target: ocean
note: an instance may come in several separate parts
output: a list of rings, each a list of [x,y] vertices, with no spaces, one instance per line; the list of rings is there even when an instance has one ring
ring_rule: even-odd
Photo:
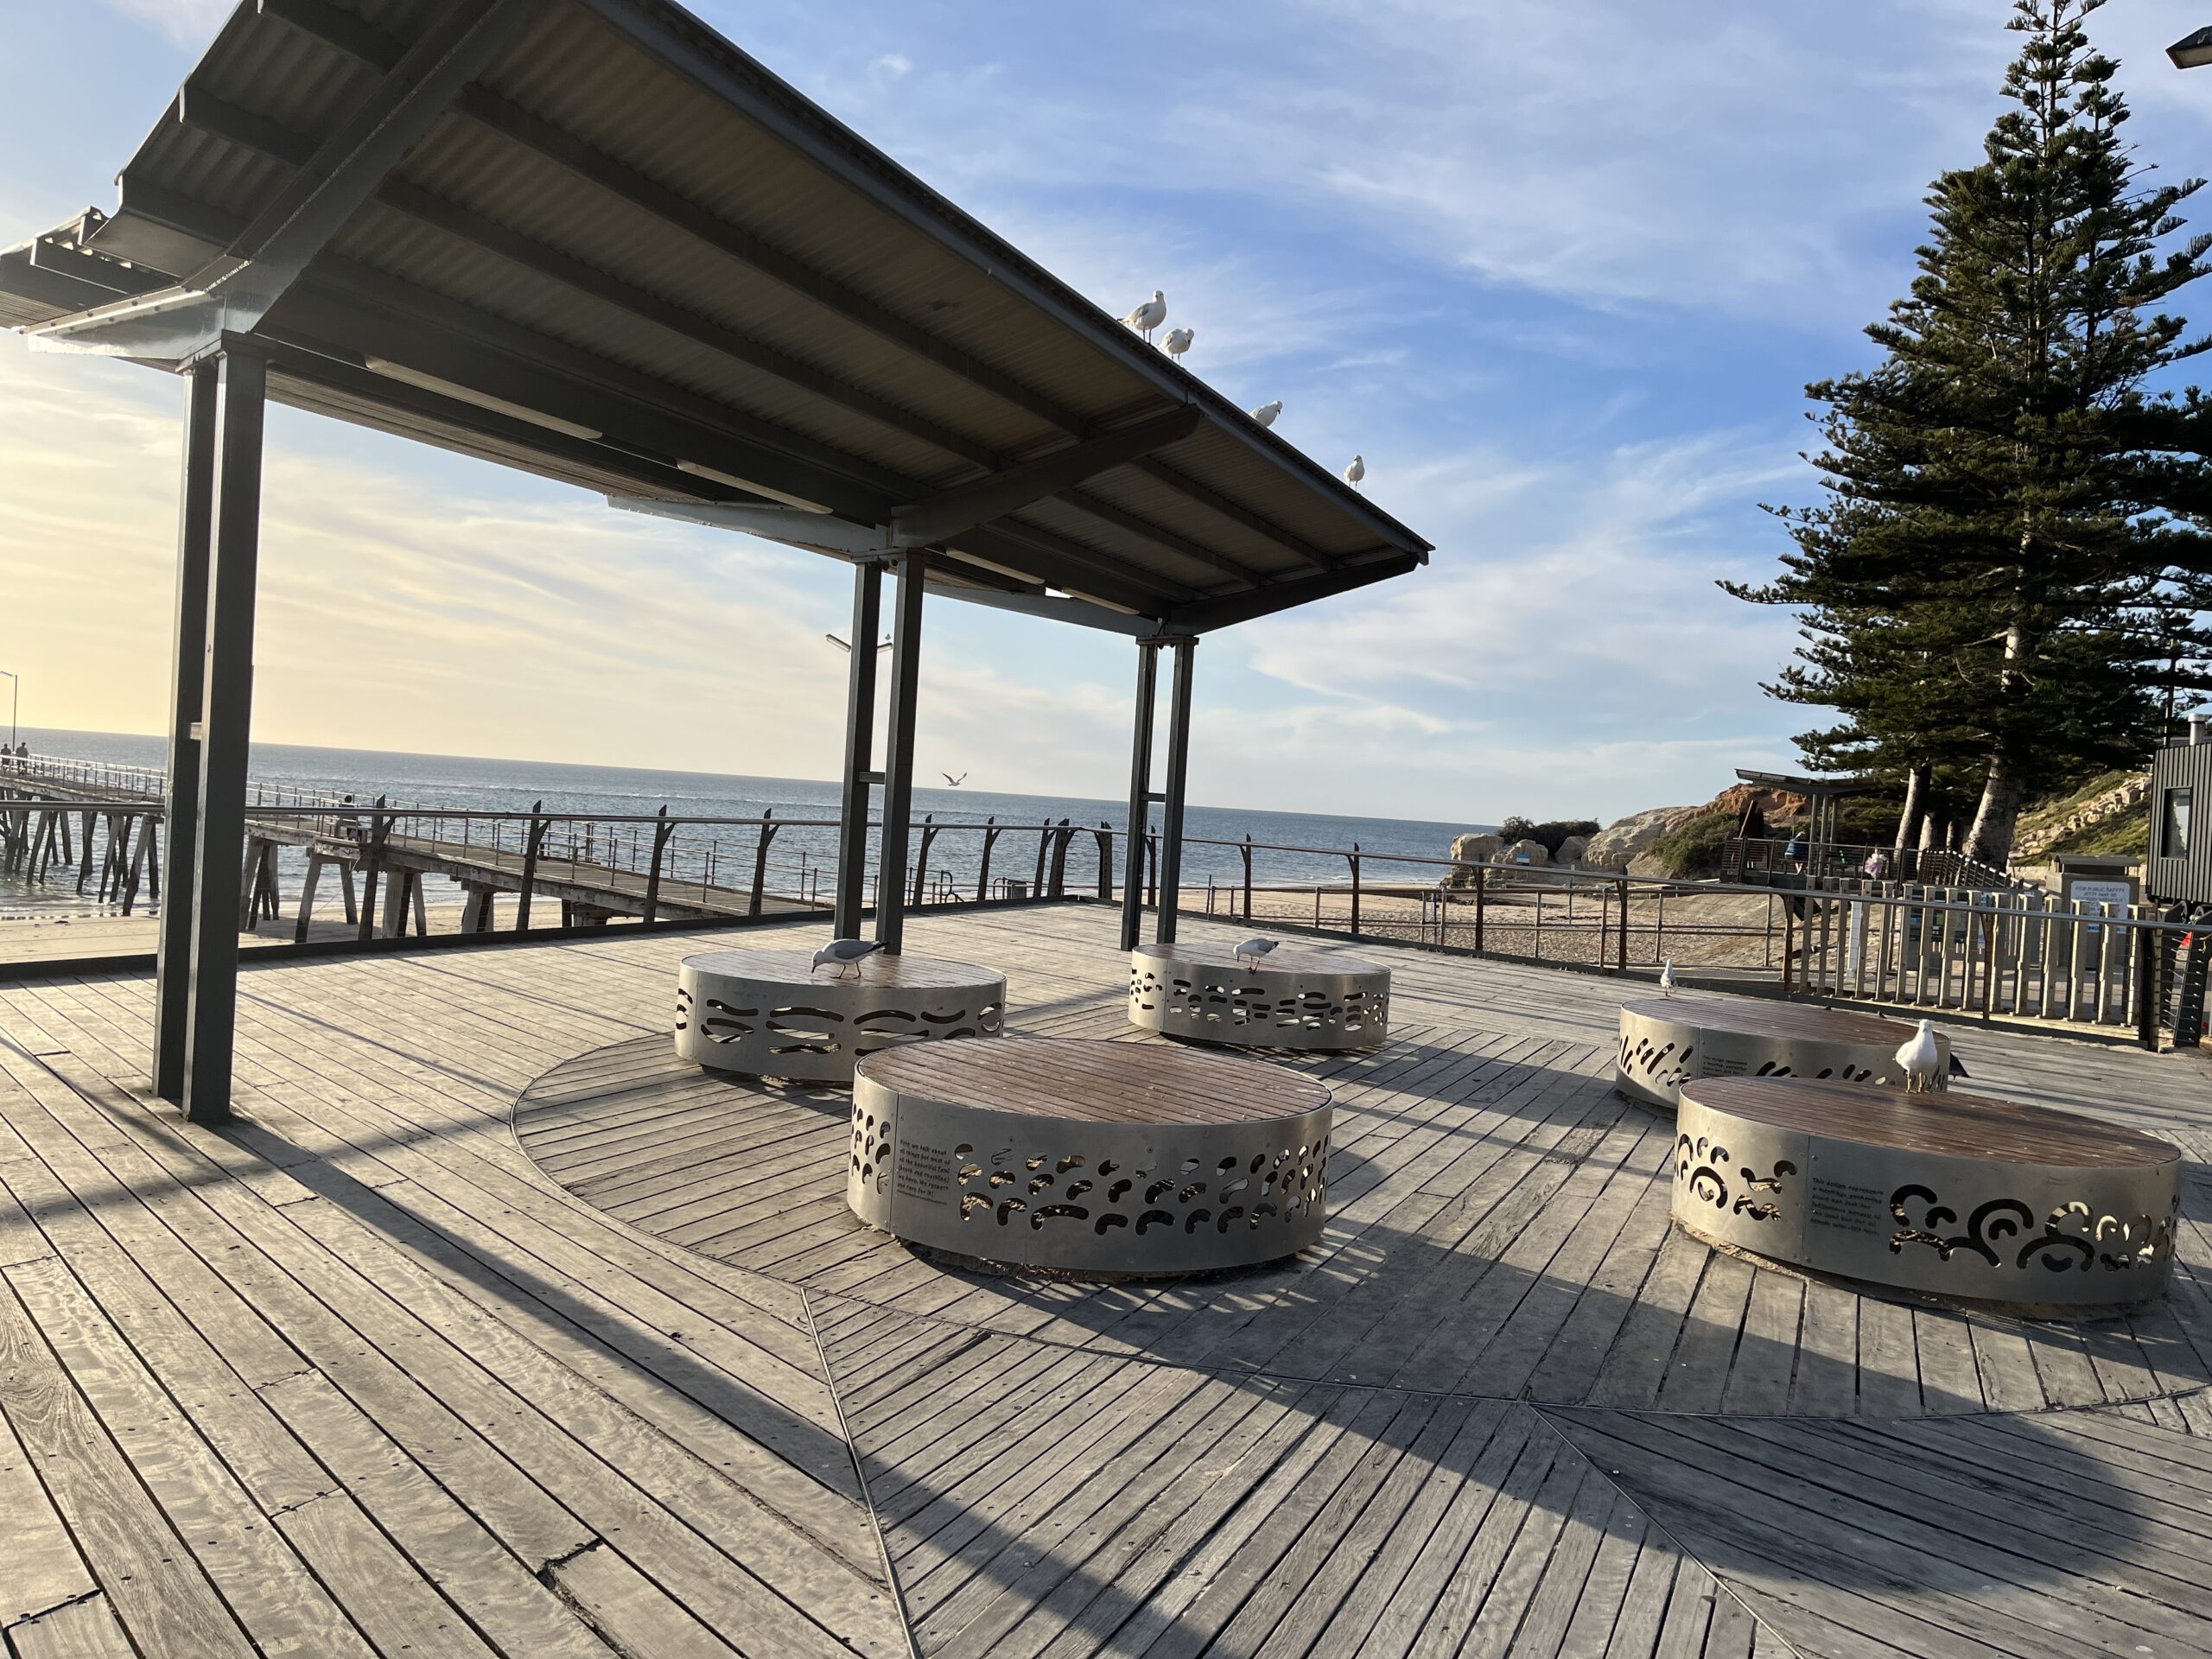
[[[546,811],[650,815],[665,804],[672,817],[756,817],[767,807],[779,818],[834,819],[839,795],[836,782],[255,743],[251,773],[256,783],[430,807],[526,810],[542,798]],[[1441,858],[1457,834],[1495,830],[1496,825],[1365,817],[1193,804],[1186,808],[1185,884],[1233,886],[1243,879],[1240,854],[1208,842],[1241,841],[1329,849],[1358,847],[1366,855]],[[1041,823],[1122,826],[1126,802],[917,786],[912,816],[946,824],[995,822],[1010,828],[993,853],[993,877],[1033,875]],[[20,734],[35,753],[158,768],[166,761],[165,743],[154,736],[26,728]],[[826,897],[835,859],[835,830],[791,828],[778,834],[772,887],[817,884]],[[34,886],[0,874],[0,916],[58,911],[97,912],[66,882]],[[1254,856],[1261,879],[1336,882],[1349,878],[1344,858],[1271,851]],[[944,835],[933,843],[928,867],[956,885],[973,885],[982,837],[970,833]],[[1092,887],[1096,875],[1096,841],[1078,836],[1069,850],[1067,880],[1078,891]],[[714,834],[749,867],[753,831],[735,828],[683,832],[687,838]],[[1435,873],[1379,861],[1363,868],[1365,879],[1433,880]],[[299,871],[285,871],[283,887],[295,887]]]

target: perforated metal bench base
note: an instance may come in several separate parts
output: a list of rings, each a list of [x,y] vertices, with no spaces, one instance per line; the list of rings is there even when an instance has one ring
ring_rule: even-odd
[[[1685,1083],[1704,1077],[1789,1077],[1903,1085],[1907,1080],[1894,1059],[1897,1050],[1916,1035],[1916,1026],[1861,1014],[1760,1000],[1729,1000],[1691,995],[1625,1003],[1620,1012],[1616,1084],[1624,1095],[1645,1104],[1672,1111]],[[1950,1040],[1939,1028],[1935,1036],[1941,1056],[1936,1087],[1948,1085]]]
[[[1280,949],[1248,968],[1224,946],[1181,941],[1140,946],[1132,952],[1128,1019],[1135,1027],[1192,1041],[1230,1046],[1351,1052],[1378,1048],[1387,1040],[1390,974],[1387,968],[1346,955]]]
[[[812,969],[810,950],[732,950],[688,957],[680,966],[674,1033],[677,1054],[709,1069],[791,1080],[850,1084],[857,1060],[887,1049],[945,1039],[999,1036],[1003,1032],[1004,977],[971,964],[914,957],[868,956],[855,968]]]

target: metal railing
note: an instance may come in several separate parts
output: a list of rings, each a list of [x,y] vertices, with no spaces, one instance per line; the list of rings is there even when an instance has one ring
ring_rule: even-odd
[[[1463,863],[1443,857],[1196,836],[1185,838],[1185,868],[1206,867],[1173,899],[1186,913],[1619,973],[1671,962],[1690,976],[1784,994],[2119,1027],[2190,1022],[2173,1007],[2174,964],[2192,938],[2186,924],[2154,907],[2074,904],[2033,891],[1869,880],[1858,875],[1776,872],[1758,884],[1675,880],[1575,869]],[[349,858],[366,870],[399,853],[507,892],[594,888],[612,912],[653,918],[756,914],[779,906],[824,907],[835,867],[835,819],[495,810],[353,801],[264,787],[248,831],[289,834],[296,855]],[[1116,899],[1123,868],[1124,834],[1109,823],[939,822],[912,826],[910,905],[923,907],[1026,897]],[[155,822],[161,808],[147,800],[41,802],[0,799],[0,851],[10,830],[43,810]],[[1160,834],[1148,825],[1141,877],[1146,906],[1157,908]],[[29,781],[0,777],[0,793],[22,791]],[[528,926],[528,905],[518,902],[515,926]]]

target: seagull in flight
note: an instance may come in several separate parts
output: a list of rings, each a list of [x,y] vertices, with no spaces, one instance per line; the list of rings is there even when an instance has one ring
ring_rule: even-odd
[[[849,653],[851,648],[848,641],[831,632],[823,637],[840,650]],[[891,648],[893,640],[887,635],[876,647],[879,652]]]
[[[1153,334],[1166,320],[1167,310],[1163,290],[1155,289],[1150,300],[1136,306],[1121,320],[1125,325],[1136,330],[1148,344]]]
[[[1194,340],[1195,330],[1190,327],[1170,330],[1164,342],[1166,353],[1178,360],[1189,351]]]
[[[1255,972],[1262,959],[1277,948],[1276,941],[1255,936],[1236,945],[1233,953],[1236,960],[1249,972]]]
[[[1931,1020],[1921,1019],[1916,1035],[1896,1052],[1895,1058],[1904,1071],[1908,1092],[1928,1092],[1941,1086],[1937,1079],[1943,1074],[1942,1058]]]
[[[845,978],[843,969],[849,965],[856,969],[866,957],[881,949],[879,942],[854,939],[836,939],[815,954],[811,970],[817,972],[825,964],[835,965],[840,969],[838,978]]]
[[[946,785],[950,787],[957,788],[962,785],[969,773],[964,772],[957,778],[950,774],[940,773],[945,779]]]
[[[1356,454],[1343,474],[1344,480],[1348,483],[1355,486],[1363,481],[1367,473],[1363,455]]]
[[[1277,399],[1249,410],[1250,418],[1263,428],[1271,428],[1283,407],[1281,400]]]

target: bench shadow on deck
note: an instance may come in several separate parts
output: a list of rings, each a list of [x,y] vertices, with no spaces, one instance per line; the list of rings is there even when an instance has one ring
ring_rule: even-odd
[[[1396,951],[1398,1038],[1376,1056],[1294,1061],[1338,1091],[1329,1235],[1297,1262],[1192,1282],[1093,1287],[944,1268],[858,1227],[842,1206],[846,1096],[738,1085],[672,1063],[665,1034],[681,938],[610,938],[537,948],[256,968],[245,982],[239,1120],[219,1134],[185,1126],[137,1096],[150,997],[143,978],[63,978],[0,992],[0,1624],[10,1653],[888,1654],[1637,1654],[1641,1655],[2212,1653],[2212,1427],[2202,1180],[2190,1180],[2175,1297],[2134,1318],[2059,1327],[1910,1306],[1715,1256],[1666,1226],[1670,1127],[1610,1093],[1609,982]],[[1125,1038],[1111,916],[1077,908],[915,921],[915,947],[1004,968],[1021,1030]],[[2121,1101],[2113,1115],[2196,1143],[2204,1077],[2186,1061],[1961,1032],[1978,1083],[2048,1103]]]

